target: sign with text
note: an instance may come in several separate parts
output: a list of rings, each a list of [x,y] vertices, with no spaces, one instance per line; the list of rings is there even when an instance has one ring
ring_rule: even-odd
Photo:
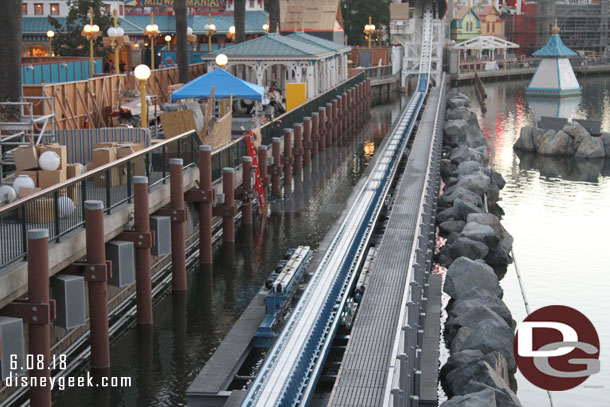
[[[220,9],[225,9],[225,0],[186,0],[187,7],[199,8]],[[174,0],[138,0],[139,7],[174,7]]]

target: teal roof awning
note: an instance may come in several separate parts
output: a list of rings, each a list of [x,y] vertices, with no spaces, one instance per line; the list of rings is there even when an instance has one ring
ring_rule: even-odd
[[[264,92],[264,87],[245,81],[230,74],[222,69],[215,69],[215,70],[199,77],[189,82],[179,89],[172,93],[171,100],[174,101],[192,98],[194,99],[209,98],[213,87],[215,87],[214,98],[228,98],[231,96],[235,98],[244,98],[258,100],[262,100]]]
[[[565,46],[560,37],[559,34],[553,34],[548,43],[544,47],[537,51],[532,54],[533,56],[548,57],[560,57],[577,56],[578,54],[566,46]]]

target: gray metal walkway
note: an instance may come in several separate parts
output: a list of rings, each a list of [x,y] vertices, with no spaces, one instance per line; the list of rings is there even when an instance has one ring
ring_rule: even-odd
[[[340,407],[368,406],[376,407],[383,406],[385,393],[389,392],[388,383],[388,374],[396,359],[394,349],[404,296],[406,286],[412,279],[411,257],[414,240],[418,234],[419,214],[428,163],[429,153],[433,139],[434,120],[440,92],[438,87],[431,91],[408,159],[405,171],[399,183],[395,200],[370,276],[369,284],[362,300],[331,397],[329,405]]]

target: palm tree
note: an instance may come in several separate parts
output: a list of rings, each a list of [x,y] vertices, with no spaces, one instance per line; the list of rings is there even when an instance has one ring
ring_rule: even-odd
[[[7,0],[3,2],[3,11],[0,15],[0,43],[3,44],[0,48],[0,70],[4,79],[0,81],[0,101],[18,101],[21,95],[21,54],[22,32],[22,1],[18,0]],[[18,120],[15,116],[19,114],[19,110],[0,108],[0,112],[1,120]]]
[[[187,39],[187,15],[186,0],[175,0],[174,4],[176,25],[177,47],[177,60],[179,75],[179,80],[181,83],[185,83],[189,82],[189,64],[187,46],[188,48]]]
[[[245,41],[245,20],[246,0],[235,0],[234,5],[234,11],[235,33],[235,39],[236,43],[240,43]]]

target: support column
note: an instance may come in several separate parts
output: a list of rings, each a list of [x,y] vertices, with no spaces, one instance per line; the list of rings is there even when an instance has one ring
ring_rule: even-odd
[[[153,321],[152,304],[151,254],[150,245],[137,243],[135,245],[136,275],[137,321],[139,325],[152,325]],[[134,228],[136,233],[140,233],[144,235],[150,235],[149,201],[148,186],[148,178],[144,176],[133,176],[134,190],[134,209],[135,217]]]
[[[330,146],[334,143],[333,132],[334,119],[333,112],[333,106],[332,102],[328,102],[330,103],[326,103],[326,147]]]
[[[212,206],[215,198],[212,186],[212,174],[211,151],[211,146],[207,145],[203,145],[199,147],[199,164],[200,186],[201,192],[203,199],[199,204],[199,212],[200,252],[200,264],[210,265],[213,263],[212,240]]]
[[[269,186],[268,165],[267,166],[268,158],[267,160],[268,147],[265,145],[260,145],[258,148],[258,160],[259,172],[261,179],[265,196],[267,199],[268,186]]]
[[[318,144],[320,150],[324,150],[326,147],[326,136],[327,138],[326,124],[327,112],[326,107],[319,107],[319,131],[318,129],[319,138]]]
[[[284,169],[284,184],[289,186],[292,182],[292,164],[293,160],[292,153],[292,147],[293,131],[289,128],[285,128],[283,132],[284,134],[284,155],[283,159]]]
[[[348,110],[348,93],[344,91],[341,96],[340,116],[340,133],[344,133],[346,129]]]
[[[253,191],[252,174],[252,157],[244,156],[242,159],[243,164],[242,167],[242,194],[241,198],[242,202],[242,223],[245,225],[253,225],[253,214],[252,195]]]
[[[228,243],[235,243],[235,232],[234,219],[235,215],[233,209],[235,207],[234,192],[234,169],[230,167],[225,167],[223,170],[223,190],[225,202],[224,203],[223,228],[223,242]]]
[[[303,122],[303,163],[306,167],[311,164],[311,152],[312,144],[311,129],[312,121],[311,117],[304,117]]]
[[[48,229],[34,229],[27,232],[28,244],[28,254],[27,258],[28,268],[28,302],[33,303],[44,304],[48,307],[50,302],[49,293],[49,269],[48,240],[49,234]],[[38,377],[38,383],[45,379],[46,386],[31,386],[29,392],[31,407],[51,407],[51,387],[49,383],[50,375],[49,365],[50,361],[50,327],[48,318],[43,324],[32,321],[28,324],[29,342],[28,353],[38,360],[38,355],[42,355],[44,362],[42,368],[38,370],[39,365],[36,363],[33,369],[29,371],[30,377]]]
[[[91,200],[84,203],[85,213],[87,263],[84,274],[88,285],[88,293],[90,328],[91,360],[92,371],[99,374],[106,375],[110,373],[109,330],[108,321],[107,286],[107,276],[104,231],[104,206],[102,201]],[[135,213],[138,217],[137,205],[138,192],[136,187],[134,199],[136,199]],[[136,267],[140,266],[136,257]],[[146,205],[146,212],[148,215],[148,205]]]
[[[281,196],[281,176],[282,172],[281,157],[281,138],[274,137],[272,147],[273,162],[272,181],[272,194],[276,196]]]
[[[302,138],[303,132],[303,123],[298,123],[294,125],[293,135],[294,133],[294,145],[293,149],[294,165],[294,170],[296,174],[302,174],[303,156],[303,142]]]
[[[317,157],[319,153],[319,112],[313,112],[311,122],[311,129],[312,151],[312,157]]]
[[[180,158],[172,158],[169,160],[170,168],[170,208],[172,211],[171,239],[172,253],[172,283],[173,291],[187,291],[186,259],[185,236],[185,225],[186,211],[184,203],[183,168],[183,160]]]

